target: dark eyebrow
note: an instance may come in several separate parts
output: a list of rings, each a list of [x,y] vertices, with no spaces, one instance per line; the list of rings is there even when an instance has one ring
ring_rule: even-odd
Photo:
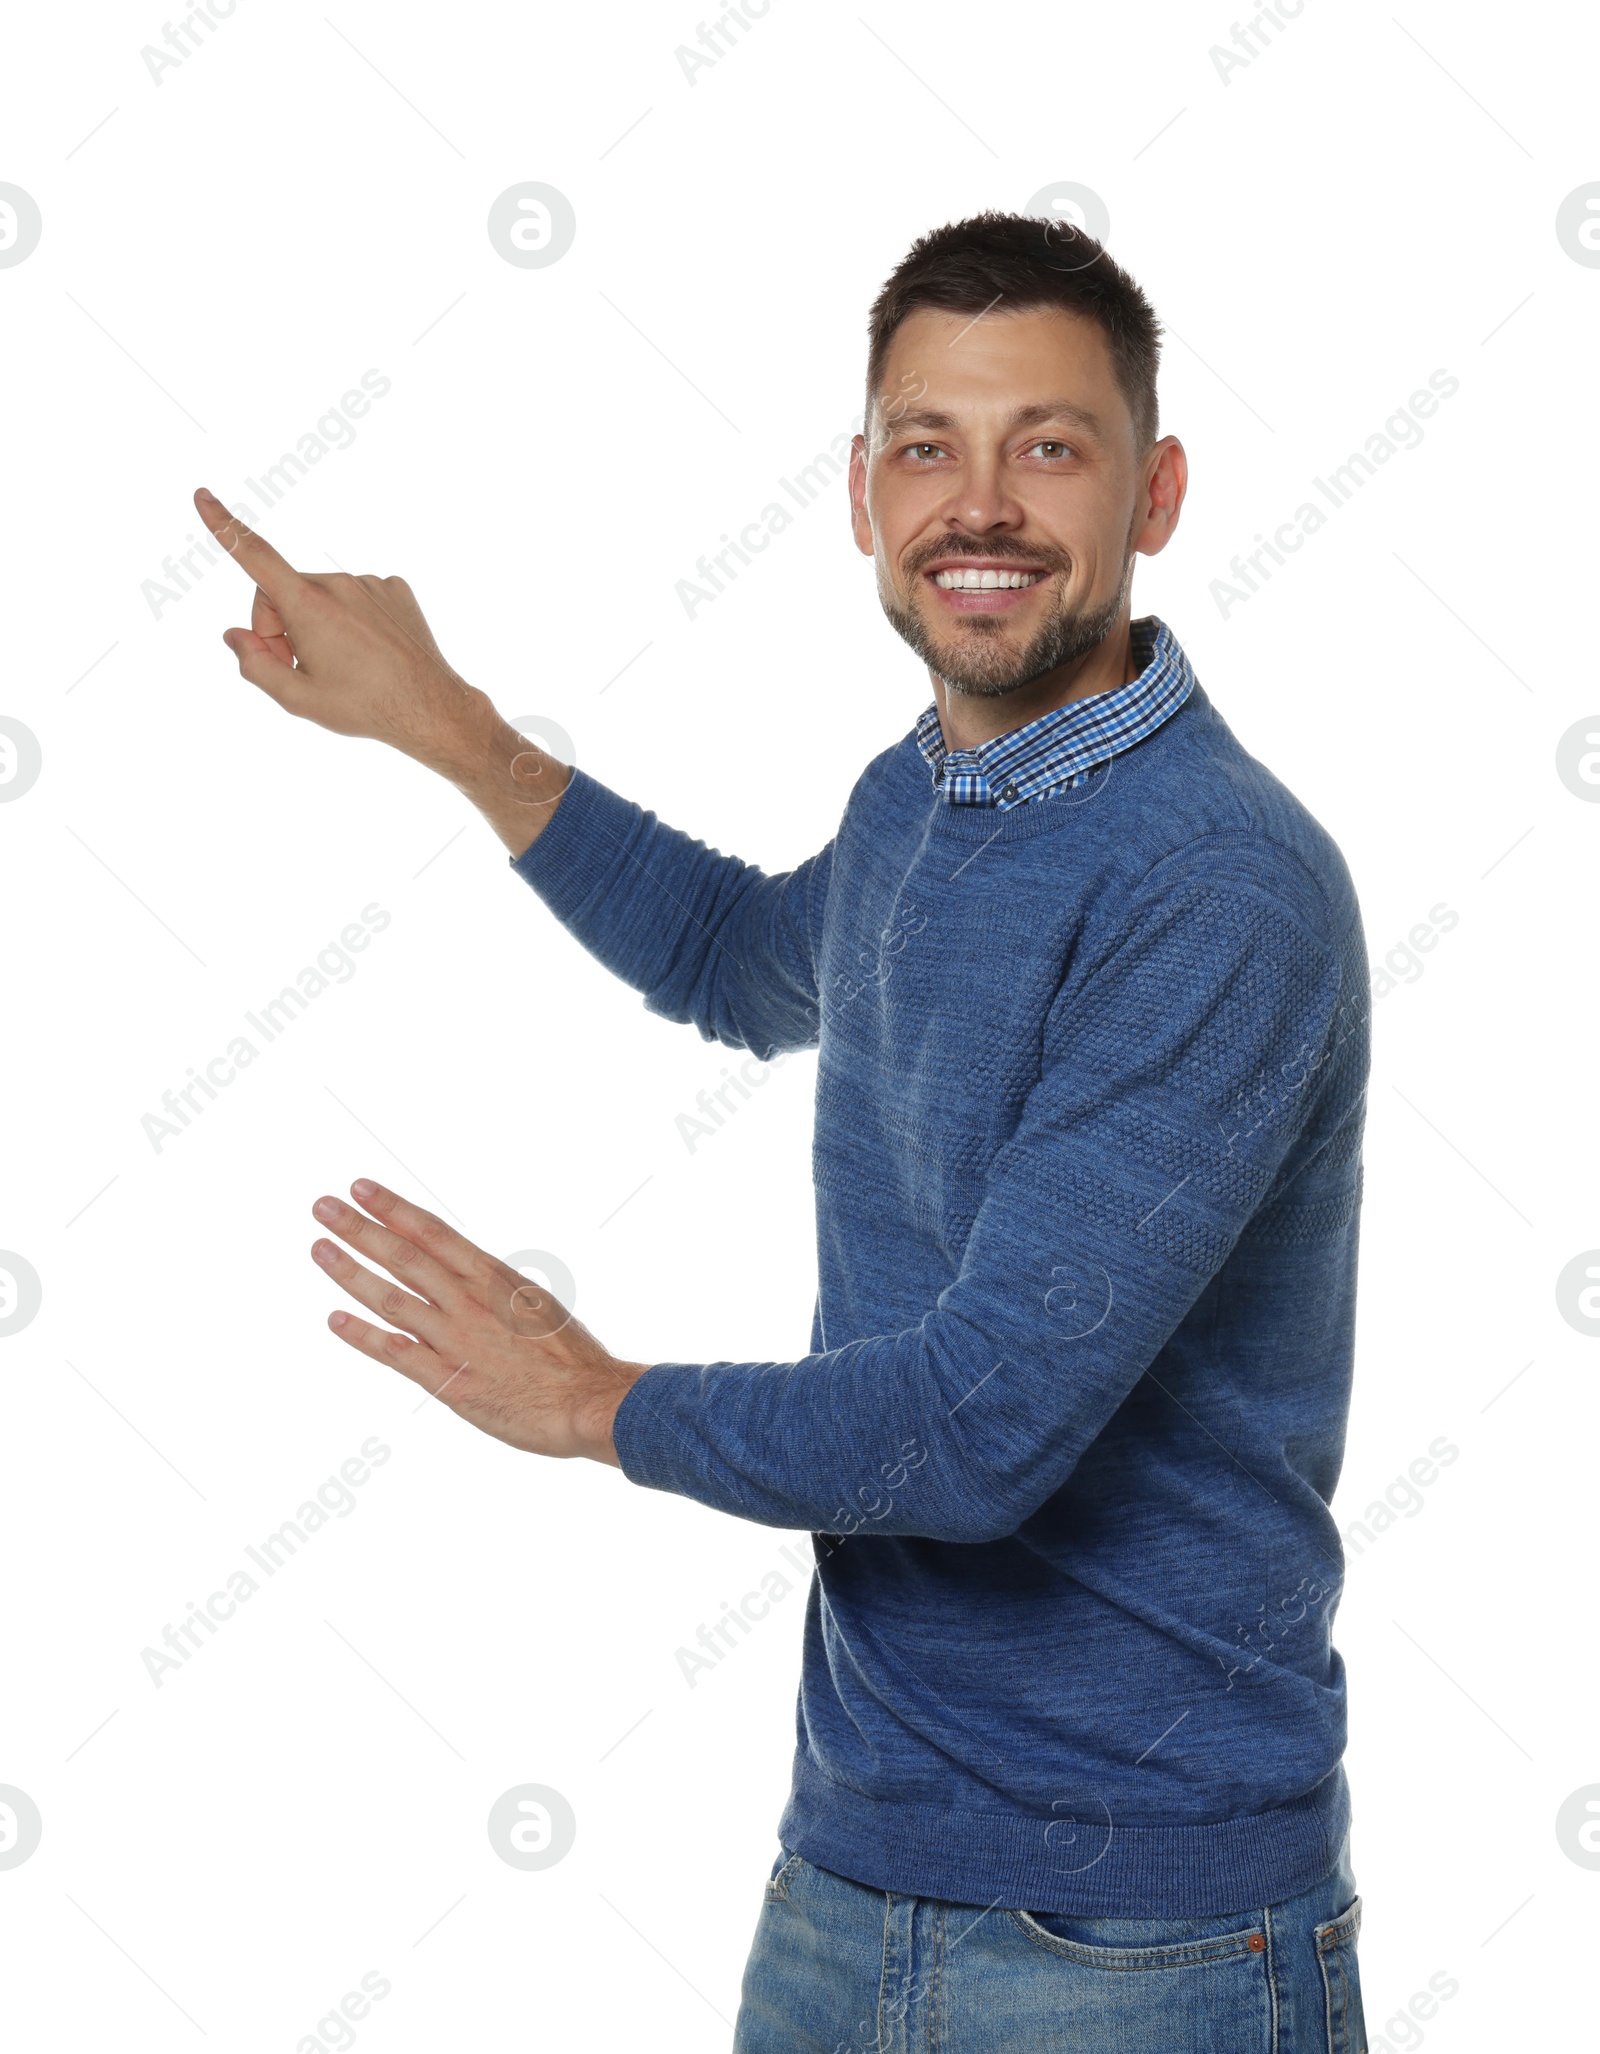
[[[1093,411],[1067,399],[1018,406],[1008,417],[1006,425],[1009,430],[1059,423],[1074,425],[1097,437],[1103,438],[1104,431],[1099,418]],[[891,402],[881,400],[888,427],[896,429],[921,428],[940,433],[954,431],[959,425],[953,416],[932,409],[912,409],[888,419]]]

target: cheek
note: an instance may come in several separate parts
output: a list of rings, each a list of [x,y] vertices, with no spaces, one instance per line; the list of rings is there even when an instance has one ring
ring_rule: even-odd
[[[884,462],[869,473],[866,501],[875,528],[890,536],[902,549],[924,532],[931,534],[942,529],[951,512],[959,512],[961,501],[961,471],[947,465],[934,465],[924,468]]]
[[[1057,590],[1070,595],[1076,601],[1081,601],[1100,587],[1102,567],[1099,552],[1089,538],[1068,538],[1059,536],[1052,538],[1052,546],[1061,550],[1069,561],[1064,576],[1057,580]]]
[[[1069,500],[1059,483],[1054,490],[1036,489],[1018,499],[1023,518],[1018,540],[1024,545],[1052,555],[1065,564],[1072,582],[1076,583],[1086,574],[1093,574],[1105,553],[1102,544],[1103,529],[1094,513],[1084,505],[1080,494],[1074,493]]]

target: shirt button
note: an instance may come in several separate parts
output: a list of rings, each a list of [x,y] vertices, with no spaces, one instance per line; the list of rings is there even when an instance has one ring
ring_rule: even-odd
[[[1002,787],[1000,797],[1007,802],[1015,801],[1019,796],[1017,784],[1009,782]]]

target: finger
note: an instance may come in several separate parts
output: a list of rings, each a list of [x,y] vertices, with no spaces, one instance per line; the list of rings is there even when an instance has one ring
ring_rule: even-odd
[[[249,629],[233,628],[224,632],[223,641],[238,662],[240,674],[282,705],[288,705],[283,693],[295,674],[292,653],[286,656],[275,653],[277,647]]]
[[[531,1280],[525,1273],[476,1246],[437,1217],[369,1179],[357,1179],[350,1188],[368,1211],[394,1224],[410,1241],[419,1245],[462,1280],[503,1325],[527,1338],[549,1339],[566,1327],[574,1315],[548,1288]]]
[[[285,625],[281,615],[258,585],[253,598],[251,625],[252,631],[265,640],[271,641],[285,636]],[[288,654],[288,660],[293,661],[292,650]]]
[[[447,1346],[451,1322],[445,1313],[370,1272],[330,1241],[318,1240],[310,1251],[319,1265],[351,1297],[379,1317],[432,1346]]]
[[[331,1331],[359,1352],[383,1363],[431,1391],[437,1390],[449,1375],[442,1360],[430,1347],[399,1334],[388,1332],[346,1312],[336,1311],[329,1315],[328,1324]]]
[[[351,1193],[367,1211],[394,1228],[457,1277],[470,1283],[508,1275],[521,1282],[525,1280],[431,1213],[371,1180],[362,1177],[351,1184]]]
[[[197,510],[215,539],[233,556],[273,604],[281,608],[286,599],[291,601],[303,582],[298,572],[268,543],[241,518],[233,514],[206,487],[199,488],[193,497]]]
[[[449,1313],[461,1308],[467,1296],[461,1280],[409,1238],[369,1218],[355,1208],[327,1195],[318,1199],[312,1207],[313,1215],[343,1240],[380,1265],[400,1282]]]

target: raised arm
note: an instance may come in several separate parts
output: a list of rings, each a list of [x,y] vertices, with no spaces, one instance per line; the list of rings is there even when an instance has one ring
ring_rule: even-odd
[[[831,847],[790,873],[774,877],[696,842],[544,751],[502,719],[486,694],[461,678],[443,657],[410,588],[402,578],[304,575],[204,489],[195,503],[211,532],[256,583],[251,628],[230,628],[224,638],[243,675],[289,712],[339,733],[382,741],[450,781],[477,807],[508,850],[516,869],[599,959],[643,994],[649,1009],[762,1057],[814,1044],[818,1009],[813,948],[830,866]]]
[[[515,860],[547,827],[566,788],[570,770],[503,721],[485,693],[467,684],[444,658],[406,580],[392,577],[303,574],[204,487],[195,493],[195,505],[207,527],[256,585],[250,629],[230,628],[223,637],[244,676],[288,712],[337,733],[381,741],[456,784],[482,812]]]

